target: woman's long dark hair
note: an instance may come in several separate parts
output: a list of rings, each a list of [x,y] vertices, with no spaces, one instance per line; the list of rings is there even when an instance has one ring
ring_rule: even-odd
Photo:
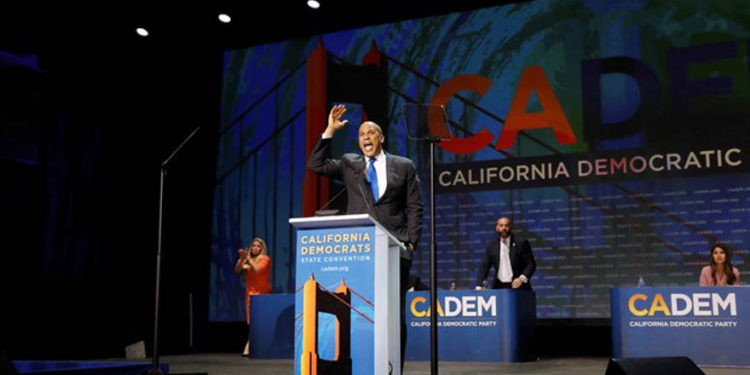
[[[713,279],[715,285],[717,285],[717,281],[716,277],[717,269],[719,265],[715,263],[714,259],[713,254],[714,249],[719,248],[723,250],[725,254],[725,261],[722,268],[727,279],[727,285],[732,285],[736,282],[736,277],[733,271],[733,267],[731,263],[731,253],[729,249],[726,245],[719,243],[712,245],[710,250],[711,260],[712,279]]]

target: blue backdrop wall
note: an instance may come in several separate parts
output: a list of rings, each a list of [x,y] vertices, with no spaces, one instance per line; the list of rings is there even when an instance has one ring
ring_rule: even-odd
[[[214,197],[209,319],[215,321],[242,321],[242,280],[232,273],[237,250],[257,235],[267,240],[273,261],[272,284],[275,292],[293,292],[293,234],[287,219],[302,215],[303,186],[306,170],[307,57],[321,45],[330,54],[329,65],[357,66],[374,47],[382,54],[385,64],[387,151],[414,159],[424,182],[428,180],[428,155],[425,147],[407,138],[403,105],[445,100],[448,122],[429,124],[432,131],[447,126],[459,140],[443,143],[438,150],[436,213],[439,283],[444,288],[454,280],[460,288],[474,288],[477,267],[486,243],[494,236],[494,221],[503,214],[514,218],[515,232],[530,239],[539,266],[532,282],[537,294],[538,318],[605,318],[609,316],[609,287],[633,285],[641,276],[654,285],[696,285],[700,266],[708,262],[709,243],[722,240],[735,248],[733,263],[743,271],[748,258],[750,182],[747,165],[750,88],[750,9],[740,1],[535,1],[362,28],[225,52],[221,120]],[[425,216],[424,234],[411,272],[429,281],[429,215]],[[363,110],[352,100],[349,135],[337,135],[337,150],[357,150],[354,134]],[[350,85],[352,92],[374,88]],[[452,84],[456,95],[442,95]]]

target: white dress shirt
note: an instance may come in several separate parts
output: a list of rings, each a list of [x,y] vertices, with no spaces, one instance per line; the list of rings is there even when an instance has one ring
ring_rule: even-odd
[[[378,199],[382,197],[387,187],[386,164],[386,158],[383,150],[381,149],[380,153],[375,156],[376,161],[374,163],[378,179]],[[370,158],[363,156],[366,162],[365,165],[365,171],[364,169],[365,176],[368,176],[368,173]],[[327,139],[332,138],[322,133],[321,139]]]
[[[497,278],[502,282],[508,283],[513,281],[513,273],[511,265],[509,253],[510,249],[510,243],[509,245],[510,238],[501,238],[500,243],[500,253]]]

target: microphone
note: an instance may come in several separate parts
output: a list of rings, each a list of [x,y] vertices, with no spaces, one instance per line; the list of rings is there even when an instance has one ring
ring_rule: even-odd
[[[370,205],[369,204],[365,194],[360,183],[358,182],[357,181],[357,185],[361,194],[363,201],[365,204],[367,208],[368,214],[375,216]]]
[[[339,210],[337,209],[324,209],[327,207],[335,200],[344,192],[346,191],[346,188],[342,188],[337,194],[323,205],[320,209],[315,211],[315,216],[332,216],[338,214]]]
[[[371,205],[370,205],[362,187],[362,185],[358,179],[357,184],[358,188],[367,209],[367,213],[375,219],[382,223],[378,216],[376,211],[373,210]],[[408,258],[411,256],[404,256],[404,254],[408,254],[408,250],[406,250],[407,247],[405,243],[402,242],[400,252],[402,257]]]
[[[375,215],[372,210],[371,206],[369,204],[366,196],[362,188],[361,184],[361,180],[360,176],[362,172],[362,169],[358,168],[357,170],[356,168],[355,180],[363,201],[365,203],[368,213],[374,217],[375,217]],[[364,177],[367,178],[367,176]]]

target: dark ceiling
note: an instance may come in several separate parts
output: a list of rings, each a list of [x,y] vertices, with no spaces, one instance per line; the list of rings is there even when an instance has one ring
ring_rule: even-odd
[[[137,26],[146,27],[151,33],[149,43],[208,46],[220,49],[235,48],[358,27],[499,5],[513,1],[492,0],[450,1],[444,0],[428,1],[422,0],[410,1],[382,0],[369,2],[336,0],[321,0],[322,6],[316,10],[308,8],[305,0],[280,0],[268,2],[250,1],[229,1],[164,4],[153,1],[109,1],[85,5],[57,4],[40,6],[36,3],[10,7],[3,5],[0,14],[0,49],[17,53],[38,53],[43,50],[58,49],[67,44],[107,45],[137,42],[140,38],[134,33]],[[228,13],[233,19],[230,24],[221,24],[216,17],[221,12]]]

